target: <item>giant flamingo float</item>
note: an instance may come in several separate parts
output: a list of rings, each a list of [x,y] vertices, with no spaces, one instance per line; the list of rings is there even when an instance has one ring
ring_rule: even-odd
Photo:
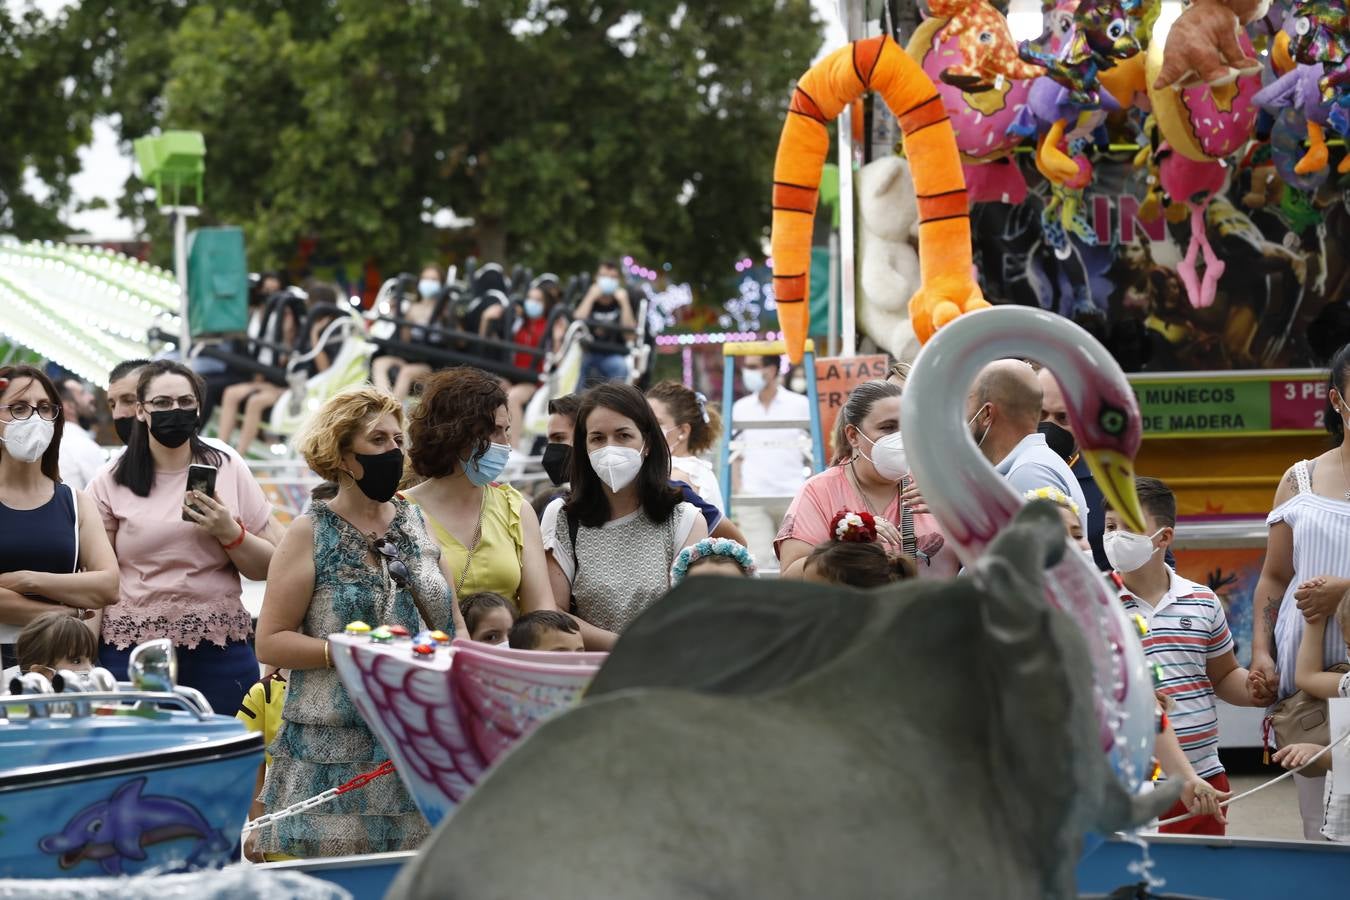
[[[936,334],[917,357],[903,397],[902,424],[910,465],[932,513],[966,565],[973,565],[1025,502],[979,453],[967,429],[963,412],[968,389],[984,365],[1001,358],[1030,358],[1049,368],[1059,382],[1080,448],[1108,502],[1138,531],[1145,530],[1134,487],[1133,458],[1139,447],[1142,433],[1137,401],[1120,367],[1102,346],[1078,326],[1056,314],[1005,305],[960,318]],[[1147,776],[1154,734],[1154,696],[1139,634],[1097,569],[1080,554],[1069,554],[1045,577],[1050,603],[1072,616],[1086,637],[1093,659],[1097,708],[1106,750],[1123,785],[1132,791]]]

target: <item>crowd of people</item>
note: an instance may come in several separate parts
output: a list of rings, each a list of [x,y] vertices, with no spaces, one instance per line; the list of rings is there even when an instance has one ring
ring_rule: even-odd
[[[552,486],[532,497],[502,480],[516,442],[510,386],[471,366],[424,373],[409,414],[391,365],[371,383],[339,393],[314,413],[293,449],[322,481],[303,514],[283,527],[241,455],[204,433],[208,388],[196,371],[176,361],[131,360],[108,373],[107,404],[125,451],[95,468],[65,436],[92,417],[91,396],[76,382],[57,383],[27,365],[0,368],[0,648],[22,671],[103,666],[125,680],[130,649],[149,638],[169,638],[177,650],[179,682],[200,690],[214,707],[272,727],[255,813],[282,809],[376,768],[387,757],[336,676],[327,637],[355,620],[444,632],[477,641],[539,651],[606,651],[645,609],[692,577],[776,577],[866,589],[911,579],[956,577],[961,566],[908,467],[900,416],[906,368],[854,388],[839,415],[830,464],[814,475],[802,435],[792,428],[747,430],[737,435],[731,490],[762,499],[732,521],[709,454],[721,440],[720,414],[704,395],[678,382],[661,382],[643,393],[602,359],[588,362],[599,383],[552,401],[542,464]],[[1209,588],[1180,577],[1169,562],[1177,526],[1175,497],[1162,481],[1142,477],[1136,485],[1147,528],[1135,534],[1091,482],[1053,375],[1018,359],[995,362],[980,372],[962,412],[974,445],[1019,495],[1057,504],[1071,545],[1116,578],[1121,604],[1149,624],[1144,651],[1159,675],[1157,702],[1167,721],[1156,751],[1165,773],[1186,785],[1174,815],[1194,815],[1164,829],[1222,835],[1229,784],[1218,754],[1217,697],[1235,705],[1268,706],[1304,693],[1312,698],[1350,695],[1350,676],[1328,672],[1350,648],[1350,564],[1340,548],[1350,522],[1350,485],[1343,462],[1349,348],[1332,362],[1329,424],[1338,445],[1317,459],[1292,465],[1275,496],[1250,669],[1239,667],[1222,604]],[[250,858],[274,860],[415,848],[428,833],[426,822],[397,781],[380,790],[348,792],[321,810],[291,816],[258,833]],[[807,417],[805,398],[787,388],[782,357],[744,357],[732,423]],[[1350,840],[1350,813],[1319,777],[1301,773],[1299,793],[1308,837]],[[631,310],[602,274],[586,303],[623,327]],[[267,582],[256,627],[241,601],[242,578]],[[1309,740],[1287,740],[1274,759],[1294,768],[1319,749]]]

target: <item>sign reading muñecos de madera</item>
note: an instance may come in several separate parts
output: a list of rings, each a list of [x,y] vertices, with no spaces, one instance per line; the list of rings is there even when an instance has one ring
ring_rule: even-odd
[[[1325,376],[1310,372],[1305,375],[1272,377],[1238,376],[1232,378],[1157,380],[1142,381],[1132,385],[1140,408],[1144,434],[1155,436],[1201,436],[1322,431],[1327,393]]]

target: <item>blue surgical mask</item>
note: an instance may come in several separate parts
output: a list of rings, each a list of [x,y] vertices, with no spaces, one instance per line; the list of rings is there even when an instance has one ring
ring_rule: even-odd
[[[524,310],[527,317],[534,319],[541,317],[544,313],[544,303],[540,300],[531,298],[527,298],[524,302]]]
[[[430,299],[438,296],[441,291],[441,284],[438,280],[432,279],[421,279],[418,283],[418,291],[420,296],[425,299]]]
[[[597,280],[597,284],[601,294],[608,296],[614,295],[619,287],[619,282],[617,278],[613,276],[600,276]]]
[[[509,460],[511,449],[509,445],[505,444],[492,443],[486,451],[477,457],[469,460],[464,463],[466,475],[471,483],[480,487],[495,481],[501,474]]]

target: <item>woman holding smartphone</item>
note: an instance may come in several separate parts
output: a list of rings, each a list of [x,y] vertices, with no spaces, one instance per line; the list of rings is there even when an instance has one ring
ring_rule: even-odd
[[[129,654],[139,642],[168,637],[176,648],[179,683],[201,690],[217,713],[230,714],[259,675],[258,662],[250,645],[251,617],[243,606],[241,576],[263,581],[283,528],[273,519],[271,506],[243,460],[206,445],[198,435],[205,388],[196,372],[175,361],[154,361],[139,371],[136,412],[126,451],[113,467],[103,469],[89,487],[119,561],[120,601],[103,616],[99,663],[124,680]],[[188,489],[190,471],[196,487],[209,486],[214,471],[214,493]]]

